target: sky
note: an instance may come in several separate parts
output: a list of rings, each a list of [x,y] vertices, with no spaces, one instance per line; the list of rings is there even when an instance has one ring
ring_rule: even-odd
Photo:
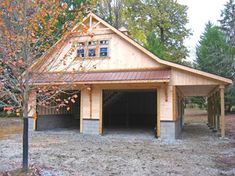
[[[205,24],[210,20],[213,24],[218,24],[218,20],[220,19],[221,12],[224,8],[224,6],[228,0],[178,0],[178,3],[183,4],[188,6],[188,14],[189,22],[188,27],[191,28],[193,34],[190,38],[185,40],[185,44],[188,48],[190,52],[188,60],[192,61],[195,60],[195,49],[198,42],[200,38],[200,36],[203,32],[205,27]]]

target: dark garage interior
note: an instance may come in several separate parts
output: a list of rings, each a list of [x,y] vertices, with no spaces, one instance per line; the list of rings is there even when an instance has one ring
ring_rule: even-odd
[[[141,129],[148,130],[154,132],[156,124],[157,102],[157,94],[156,90],[104,90],[103,93],[103,122],[104,132],[115,129]]]
[[[54,108],[50,108],[44,107],[37,105],[38,119],[37,117],[36,126],[36,130],[40,131],[41,130],[46,130],[62,128],[74,128],[79,129],[80,127],[80,92],[75,91],[77,92],[71,92],[68,94],[62,94],[60,95],[60,99],[66,99],[70,108],[71,109],[67,110],[67,107],[62,107],[57,110]],[[74,102],[70,101],[71,97],[76,94],[76,98],[72,98],[76,101]]]

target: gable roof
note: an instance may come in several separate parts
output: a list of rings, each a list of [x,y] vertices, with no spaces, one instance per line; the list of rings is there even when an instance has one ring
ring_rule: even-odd
[[[221,82],[226,85],[227,84],[231,84],[232,82],[232,80],[224,77],[213,74],[199,70],[189,67],[161,59],[145,48],[141,45],[125,34],[111,25],[95,14],[91,12],[84,18],[82,22],[77,24],[72,30],[69,34],[65,35],[42,56],[39,60],[32,65],[32,69],[38,62],[42,62],[43,58],[45,58],[45,55],[49,55],[52,50],[58,48],[58,46],[62,41],[66,40],[67,37],[83,24],[87,19],[92,18],[96,19],[99,22],[111,30],[116,34],[140,50],[151,58],[158,62],[159,63],[164,65],[169,66],[173,68],[179,69],[184,71],[193,73],[207,78],[214,79]]]

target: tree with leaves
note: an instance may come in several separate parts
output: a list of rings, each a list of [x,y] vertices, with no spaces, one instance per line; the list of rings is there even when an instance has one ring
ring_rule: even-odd
[[[39,3],[40,12],[38,12],[36,18],[35,18],[30,21],[30,25],[32,26],[33,32],[37,41],[35,44],[36,45],[38,50],[40,50],[39,54],[43,53],[58,40],[62,37],[61,36],[73,27],[73,25],[81,21],[85,14],[87,14],[94,6],[96,2],[95,0],[57,0],[56,3],[50,4],[49,2],[47,6],[44,5],[46,4]],[[57,8],[59,10],[53,14],[54,13],[47,13],[48,9],[52,9],[59,5],[57,4],[61,5],[64,9]],[[79,9],[81,10],[76,10]]]
[[[225,7],[221,14],[221,20],[219,20],[221,29],[225,34],[227,38],[227,41],[235,47],[235,0],[229,0],[225,5]]]
[[[102,6],[102,8],[97,8],[98,14],[112,24],[114,24],[113,19],[118,19],[119,22],[117,27],[126,26],[133,38],[140,43],[144,45],[151,51],[163,59],[164,59],[176,62],[180,62],[187,57],[188,51],[184,44],[184,39],[190,35],[190,30],[185,26],[188,22],[187,13],[187,6],[182,5],[173,0],[151,0],[147,1],[127,0],[104,0],[101,2],[105,2]],[[153,42],[161,47],[161,51],[151,46]],[[121,2],[114,6],[113,2]],[[115,13],[116,10],[119,13]]]
[[[232,77],[233,81],[233,85],[230,85],[225,91],[225,98],[228,112],[229,111],[230,111],[232,106],[235,105],[235,1],[233,0],[229,0],[225,5],[225,6],[221,14],[221,20],[219,20],[220,24],[220,28],[224,33],[226,37],[226,42],[230,45],[233,61],[230,66],[231,70]]]
[[[124,18],[123,13],[124,5],[125,7],[124,0],[99,0],[101,1],[97,1],[96,12],[97,10],[98,15],[100,15],[103,19],[107,21],[113,26],[118,29],[123,26]]]
[[[166,52],[166,48],[161,41],[155,34],[156,33],[153,32],[149,33],[149,35],[147,35],[147,39],[146,40],[147,42],[143,45],[147,48],[153,53],[159,57],[161,58],[165,58],[166,55],[165,50]]]
[[[232,66],[233,62],[233,50],[230,44],[228,43],[227,43],[225,34],[221,31],[219,27],[212,24],[212,23],[208,22],[207,26],[206,24],[205,30],[200,39],[199,44],[196,49],[196,56],[197,68],[204,71],[220,75],[225,77],[232,78],[234,71]],[[231,101],[229,97],[233,94],[228,95],[228,89],[226,89],[225,94],[225,103],[231,107]]]
[[[198,68],[204,71],[220,75],[221,76],[227,77],[231,77],[231,71],[232,58],[231,47],[227,44],[225,35],[224,34],[219,28],[219,27],[212,24],[212,23],[208,22],[206,26],[205,30],[200,39],[199,44],[196,49],[196,59],[198,66]]]

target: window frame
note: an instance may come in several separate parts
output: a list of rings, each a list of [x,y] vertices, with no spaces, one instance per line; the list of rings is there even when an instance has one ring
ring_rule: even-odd
[[[97,57],[97,55],[96,48],[92,47],[93,48],[88,48],[87,51],[87,57],[89,58],[93,58]],[[94,50],[94,54],[96,54],[94,56],[90,56],[90,50]]]
[[[110,39],[106,38],[101,39],[87,41],[83,41],[77,42],[77,53],[76,57],[84,59],[90,59],[88,58],[96,59],[100,59],[109,58],[110,56]],[[101,53],[102,53],[101,50],[103,48],[107,48],[107,54],[102,56]],[[78,50],[82,50],[80,49],[84,49],[84,57],[83,57],[78,54]],[[90,50],[90,49],[94,49],[95,51],[95,56],[89,56]],[[106,41],[105,43],[101,43],[102,41]]]

